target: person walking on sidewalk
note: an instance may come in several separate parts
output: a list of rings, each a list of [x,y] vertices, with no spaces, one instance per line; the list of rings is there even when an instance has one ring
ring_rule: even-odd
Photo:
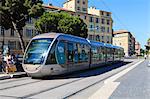
[[[6,55],[4,57],[5,70],[5,71],[8,75],[9,71],[10,63],[11,59],[11,55],[8,53],[10,52],[6,53]]]
[[[15,73],[13,72],[17,71],[17,69],[15,65],[15,61],[14,58],[15,60],[15,55],[10,55],[10,53],[7,53],[6,56],[5,60],[6,58],[6,73],[10,72]]]
[[[144,58],[147,59],[147,55],[145,53]]]

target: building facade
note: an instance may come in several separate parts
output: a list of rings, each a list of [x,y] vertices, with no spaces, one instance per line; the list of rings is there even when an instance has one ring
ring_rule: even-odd
[[[16,53],[22,54],[21,48],[18,36],[17,35],[13,29],[11,29],[5,30],[1,25],[0,27],[0,52],[2,52],[2,47],[3,45],[8,47],[10,51],[10,52],[15,54]],[[32,19],[30,17],[26,23],[26,26],[22,28],[24,29],[20,31],[23,37],[23,38],[25,45],[26,47],[27,45],[28,44],[30,39],[34,36],[39,34],[39,33],[35,28],[33,24],[33,23],[35,19]]]
[[[49,5],[43,5],[44,9],[48,12],[55,12],[64,11],[68,13],[73,16],[77,16],[84,20],[88,27],[88,39],[103,42],[112,44],[112,26],[113,22],[111,17],[111,13],[110,12],[98,10],[95,8],[94,7],[88,8],[88,0],[68,0],[63,4],[63,8],[58,7]],[[10,50],[15,53],[15,52],[20,53],[21,53],[19,40],[18,37],[14,31],[15,30],[10,29],[8,30],[4,30],[1,26],[0,29],[0,51],[2,51],[2,48],[1,50],[3,43],[4,40],[4,45],[9,46]],[[22,32],[23,39],[25,43],[25,45],[27,45],[30,39],[34,36],[40,33],[35,29],[34,24],[34,23],[36,19],[29,18],[27,22],[26,21],[26,25],[21,32]]]
[[[76,16],[78,16],[83,19],[86,24],[87,24],[88,28],[88,39],[102,42],[107,43],[113,44],[112,43],[112,29],[113,21],[111,16],[111,12],[110,12],[99,10],[94,7],[89,7],[88,9],[88,0],[68,0],[63,4],[63,8],[69,11],[70,11],[74,12]]]
[[[142,55],[140,53],[141,47],[140,43],[136,41],[135,44],[135,52],[137,56]]]
[[[117,30],[119,31],[114,31],[113,34],[113,44],[121,47],[124,48],[124,53],[126,57],[127,57],[131,56],[135,54],[135,39],[131,33],[129,31],[125,30]]]
[[[66,0],[66,2],[64,2],[63,7],[64,8],[68,10],[76,12],[80,12],[87,13],[88,11],[88,0]]]

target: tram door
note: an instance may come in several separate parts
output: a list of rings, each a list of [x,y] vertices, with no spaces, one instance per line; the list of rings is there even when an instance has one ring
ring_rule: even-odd
[[[67,53],[66,51],[67,57],[67,63],[68,71],[73,71],[74,61],[74,47],[73,43],[68,42],[67,45],[67,51],[66,49]]]
[[[58,45],[57,46],[57,50],[56,55],[59,66],[60,65],[67,70],[66,61],[66,45],[65,41],[59,41]]]

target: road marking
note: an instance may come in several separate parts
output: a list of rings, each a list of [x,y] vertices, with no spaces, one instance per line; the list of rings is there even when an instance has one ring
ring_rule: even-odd
[[[121,82],[110,82],[110,83],[103,86],[100,90],[96,91],[96,93],[95,93],[90,97],[88,98],[91,99],[108,99],[109,97],[114,91],[118,86],[120,83]]]
[[[142,60],[132,66],[128,68],[113,76],[109,78],[104,81],[104,86],[103,86],[91,96],[90,95],[89,99],[108,99],[116,89],[119,85],[121,83],[119,82],[113,82],[116,80],[127,73],[128,72],[133,69],[145,60]]]

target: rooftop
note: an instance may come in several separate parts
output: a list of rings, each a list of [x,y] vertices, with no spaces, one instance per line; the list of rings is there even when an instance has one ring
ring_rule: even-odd
[[[114,31],[113,34],[120,34],[127,33],[131,33],[127,30],[116,30],[118,31]]]
[[[96,15],[95,15],[82,12],[76,12],[63,8],[55,6],[47,5],[43,5],[43,7],[51,9],[63,11],[75,13],[78,13],[90,15],[100,17]]]
[[[64,3],[64,4],[70,1],[73,1],[71,0],[66,0]]]
[[[63,11],[67,11],[74,12],[67,9],[54,6],[47,5],[43,5],[43,7],[51,9],[54,9]]]
[[[101,12],[105,12],[111,14],[113,13],[106,11],[97,9],[95,6],[92,6],[87,9],[89,9],[96,10]]]

